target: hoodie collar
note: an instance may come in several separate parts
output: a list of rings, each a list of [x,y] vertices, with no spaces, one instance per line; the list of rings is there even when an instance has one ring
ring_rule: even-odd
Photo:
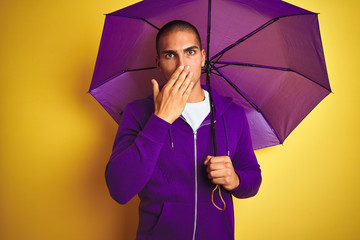
[[[232,102],[232,98],[230,97],[226,97],[218,95],[218,93],[213,89],[215,88],[211,88],[212,98],[214,103],[215,109],[214,120],[216,120],[223,115],[230,106]],[[208,87],[205,85],[201,85],[202,89],[203,89],[209,92],[210,95],[210,93]],[[152,100],[153,102],[153,94],[152,94],[147,97],[147,98]],[[160,86],[160,92],[161,90],[164,85]],[[210,119],[209,115],[206,119],[206,121],[208,117]]]
[[[212,88],[211,89],[211,93],[215,109],[214,120],[216,120],[223,115],[230,106],[232,102],[232,98],[218,95],[216,91]],[[204,85],[200,86],[205,90],[209,92],[208,87]]]

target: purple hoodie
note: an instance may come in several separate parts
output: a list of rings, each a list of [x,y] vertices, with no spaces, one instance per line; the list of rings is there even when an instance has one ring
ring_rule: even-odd
[[[207,155],[214,155],[210,125],[210,115],[205,119],[198,130],[195,133],[181,116],[174,122],[170,124],[154,115],[154,105],[152,97],[132,102],[127,106],[114,143],[114,148],[105,172],[106,180],[112,198],[121,204],[125,204],[137,194],[140,198],[139,213],[139,224],[137,234],[137,239],[166,240],[185,240],[189,239],[210,240],[234,239],[234,217],[232,195],[238,198],[246,198],[254,196],[258,191],[262,180],[260,167],[253,152],[247,120],[243,109],[232,102],[230,98],[221,97],[212,91],[213,99],[216,111],[215,118],[215,128],[217,141],[218,155],[229,155],[232,160],[234,168],[240,179],[240,185],[232,191],[227,191],[222,188],[222,196],[226,204],[226,211],[221,211],[215,208],[211,201],[211,193],[215,186],[208,178],[204,162]],[[223,206],[217,191],[214,195],[214,201],[219,207]]]

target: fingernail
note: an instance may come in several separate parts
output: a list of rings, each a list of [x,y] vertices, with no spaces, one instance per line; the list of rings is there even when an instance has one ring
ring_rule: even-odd
[[[182,70],[184,69],[184,66],[182,66],[178,67]]]
[[[189,75],[193,75],[193,72],[190,72]]]
[[[187,71],[190,67],[191,66],[186,66]]]

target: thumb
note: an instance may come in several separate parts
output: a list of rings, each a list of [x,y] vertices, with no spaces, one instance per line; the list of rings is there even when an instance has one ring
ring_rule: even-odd
[[[156,99],[159,93],[159,86],[156,80],[154,79],[151,80],[153,87],[154,100]]]
[[[206,158],[205,162],[204,160],[204,165],[207,165],[210,160],[210,159],[213,157],[208,155]]]

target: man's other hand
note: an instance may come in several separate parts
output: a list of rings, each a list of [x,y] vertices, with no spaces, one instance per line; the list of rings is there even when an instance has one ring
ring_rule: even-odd
[[[231,160],[229,156],[207,156],[207,157],[204,163],[207,167],[208,178],[210,179],[213,184],[219,184],[223,186],[225,190],[232,190],[239,186],[240,182],[240,180],[233,167],[232,161]]]

